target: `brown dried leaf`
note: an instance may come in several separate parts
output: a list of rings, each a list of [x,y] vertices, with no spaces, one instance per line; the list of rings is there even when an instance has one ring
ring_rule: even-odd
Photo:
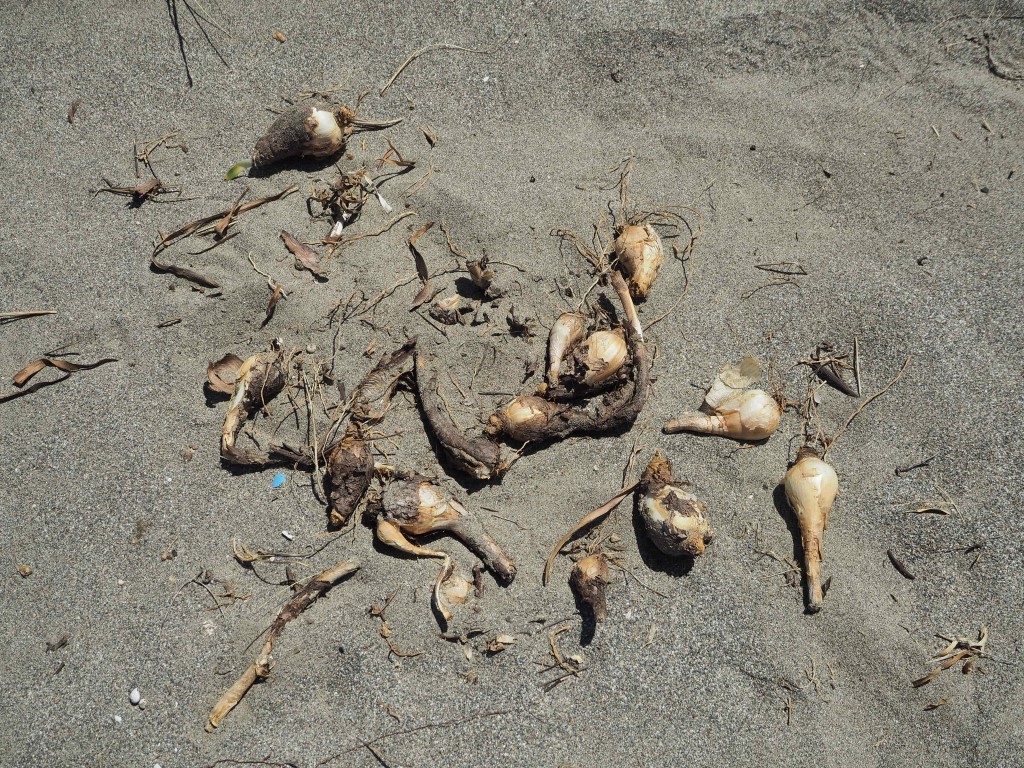
[[[83,370],[89,370],[110,362],[116,362],[115,358],[105,358],[91,364],[78,364],[59,358],[43,357],[31,362],[13,376],[12,380],[15,386],[22,387],[38,373],[47,367],[53,367],[65,373],[71,374]]]
[[[320,264],[318,255],[313,249],[297,240],[285,230],[281,230],[279,235],[286,247],[296,259],[296,264],[306,269],[319,278],[327,279],[327,276]]]
[[[234,391],[236,378],[238,370],[244,361],[236,355],[229,353],[217,361],[209,363],[207,369],[208,385],[211,390],[220,393],[231,395]]]
[[[432,294],[432,288],[428,279],[423,285],[421,289],[414,298],[411,309],[416,309],[430,298]]]
[[[267,305],[265,317],[260,326],[262,328],[268,324],[274,316],[278,302],[283,293],[283,287],[279,284],[274,284],[273,291]]]
[[[429,277],[427,267],[423,258],[416,247],[416,243],[420,237],[428,231],[434,226],[435,222],[428,222],[413,233],[408,242],[411,251],[415,261],[418,276],[422,282],[427,282]]]

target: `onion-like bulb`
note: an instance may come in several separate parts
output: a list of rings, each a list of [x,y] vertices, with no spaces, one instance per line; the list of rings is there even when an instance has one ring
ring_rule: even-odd
[[[705,506],[691,493],[676,483],[673,477],[671,464],[657,450],[638,485],[639,497],[638,508],[648,534],[658,549],[669,555],[687,555],[695,557],[701,554],[714,537],[707,518]]]
[[[799,450],[796,461],[786,473],[784,483],[786,497],[796,517],[801,536],[808,595],[807,610],[811,614],[821,610],[823,601],[820,568],[823,557],[823,535],[828,523],[828,518],[838,492],[838,480],[835,470],[823,460],[813,447],[805,446]]]
[[[664,433],[693,432],[720,435],[743,441],[757,441],[766,439],[774,433],[781,421],[782,411],[777,401],[762,389],[746,389],[760,378],[761,372],[759,363],[753,357],[747,357],[736,364],[726,364],[716,377],[705,398],[704,411],[687,413],[666,423],[663,429]]]
[[[563,359],[579,342],[583,337],[586,331],[586,320],[582,315],[575,313],[563,313],[553,324],[549,335],[548,346],[548,357],[549,365],[547,375],[547,381],[550,387],[557,386]]]
[[[576,354],[577,363],[581,372],[581,383],[585,386],[595,386],[609,379],[621,369],[627,358],[627,346],[622,329],[612,331],[602,330],[591,334],[579,347]]]
[[[615,254],[622,271],[626,277],[630,293],[635,299],[645,299],[648,294],[664,260],[664,248],[660,237],[649,223],[629,224],[623,227],[613,245]]]
[[[455,499],[450,498],[428,479],[417,475],[411,475],[406,478],[394,481],[386,487],[381,499],[380,518],[391,522],[405,534],[418,535],[436,531],[448,532],[457,537],[482,560],[485,565],[502,581],[511,582],[516,574],[516,565],[494,539],[487,533],[479,519]]]
[[[535,395],[522,395],[516,397],[490,417],[488,426],[484,432],[493,435],[503,435],[514,441],[525,442],[536,439],[543,435],[551,418],[561,409],[558,405]]]

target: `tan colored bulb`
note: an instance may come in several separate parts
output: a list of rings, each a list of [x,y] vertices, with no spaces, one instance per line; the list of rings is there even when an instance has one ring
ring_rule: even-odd
[[[626,278],[630,293],[634,298],[645,299],[649,292],[664,260],[664,248],[660,237],[649,223],[625,225],[614,242],[614,250],[619,264]]]
[[[582,601],[592,609],[596,621],[603,621],[607,616],[607,602],[605,590],[609,582],[609,571],[607,557],[602,554],[593,554],[576,562],[570,575],[570,584]]]
[[[835,470],[821,458],[814,448],[806,446],[800,449],[795,462],[785,475],[784,485],[786,497],[796,517],[801,536],[807,583],[808,600],[807,609],[811,614],[821,610],[823,602],[820,568],[823,557],[823,534],[827,527],[830,513],[838,492],[838,479]]]
[[[764,390],[746,388],[759,380],[761,373],[760,366],[754,358],[746,357],[738,363],[723,366],[705,397],[704,411],[687,413],[666,423],[663,429],[664,433],[693,432],[720,435],[743,441],[757,441],[766,439],[774,433],[781,421],[782,411],[777,401]]]
[[[638,489],[640,495],[639,510],[647,531],[657,548],[667,555],[679,555],[700,556],[714,537],[707,518],[705,506],[691,493],[675,483],[670,462],[657,450],[641,479]]]
[[[411,475],[388,484],[382,496],[379,518],[395,525],[405,534],[420,535],[435,531],[442,531],[450,533],[459,539],[482,560],[485,565],[502,581],[509,582],[515,577],[516,566],[496,541],[487,533],[479,519],[471,513],[458,501],[449,497],[429,480],[418,475]]]
[[[577,359],[584,371],[580,382],[587,386],[594,386],[607,380],[621,369],[627,358],[627,347],[622,329],[611,331],[598,331],[592,334],[582,343],[577,352]]]
[[[575,313],[563,313],[553,324],[549,335],[548,346],[548,356],[549,364],[547,376],[547,381],[550,387],[557,386],[563,359],[582,339],[586,331],[586,320],[582,315]]]
[[[535,395],[522,395],[516,397],[491,417],[487,431],[492,434],[502,434],[513,440],[530,441],[534,432],[543,429],[547,424],[552,413],[556,408],[555,404]]]

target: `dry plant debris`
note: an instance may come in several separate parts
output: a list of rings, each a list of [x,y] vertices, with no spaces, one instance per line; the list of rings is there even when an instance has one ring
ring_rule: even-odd
[[[159,272],[168,272],[206,287],[219,288],[219,284],[211,278],[193,269],[164,261],[158,258],[161,253],[180,240],[196,234],[208,234],[216,236],[215,245],[224,241],[229,237],[224,235],[226,227],[218,229],[217,225],[224,220],[228,220],[230,226],[241,214],[268,203],[282,199],[299,189],[298,184],[292,184],[276,194],[239,204],[235,204],[231,208],[194,220],[169,233],[158,232],[159,240],[152,253],[150,259],[152,268]]]
[[[309,246],[300,242],[285,230],[281,230],[279,235],[288,250],[295,258],[296,269],[303,268],[309,271],[318,279],[327,280],[327,275],[320,263],[318,254]]]
[[[455,572],[455,562],[447,553],[418,546],[409,542],[405,535],[417,536],[433,532],[444,532],[455,536],[480,559],[501,583],[510,583],[516,575],[516,565],[495,540],[487,533],[479,519],[456,500],[448,496],[429,479],[414,472],[399,473],[386,487],[380,499],[374,506],[373,512],[376,518],[376,535],[381,542],[413,556],[442,559],[442,567],[434,584],[433,595],[434,607],[446,622],[452,619],[449,596],[445,593],[446,584]],[[446,585],[460,596],[467,595],[472,582],[459,577],[454,585]]]
[[[269,676],[272,663],[271,655],[275,644],[289,622],[298,616],[337,582],[359,569],[359,563],[352,561],[342,561],[313,577],[310,582],[293,596],[281,611],[271,626],[260,652],[254,661],[241,676],[222,696],[211,710],[206,727],[207,732],[215,730],[246,693],[256,682]]]
[[[154,200],[161,194],[177,191],[165,187],[159,178],[154,178],[147,181],[131,186],[115,184],[107,179],[103,180],[106,186],[95,189],[94,194],[107,193],[130,198],[127,205],[132,208],[138,208],[147,201]]]
[[[65,380],[75,373],[86,370],[91,370],[109,363],[117,362],[117,358],[104,358],[92,363],[73,363],[60,357],[45,356],[32,361],[15,374],[11,379],[16,389],[0,394],[0,403],[25,396],[46,387],[52,386]],[[53,380],[43,381],[27,386],[28,382],[39,373],[48,367],[56,369],[64,374]]]
[[[936,635],[949,644],[932,656],[932,662],[937,664],[929,674],[912,682],[912,687],[917,688],[926,685],[940,676],[942,672],[964,660],[963,670],[966,675],[974,667],[974,659],[984,657],[989,636],[987,627],[980,627],[977,639]]]

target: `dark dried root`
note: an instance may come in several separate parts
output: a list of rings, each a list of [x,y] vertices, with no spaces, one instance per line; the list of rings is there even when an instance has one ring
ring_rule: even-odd
[[[328,454],[324,484],[329,506],[329,519],[331,526],[337,528],[342,527],[347,523],[365,495],[373,476],[374,461],[357,425],[350,425],[344,437]]]
[[[416,377],[420,406],[439,447],[451,466],[479,480],[490,480],[500,477],[509,466],[502,457],[500,447],[485,436],[470,438],[462,433],[452,419],[440,406],[437,391],[437,375],[429,372],[423,354],[416,353]]]

